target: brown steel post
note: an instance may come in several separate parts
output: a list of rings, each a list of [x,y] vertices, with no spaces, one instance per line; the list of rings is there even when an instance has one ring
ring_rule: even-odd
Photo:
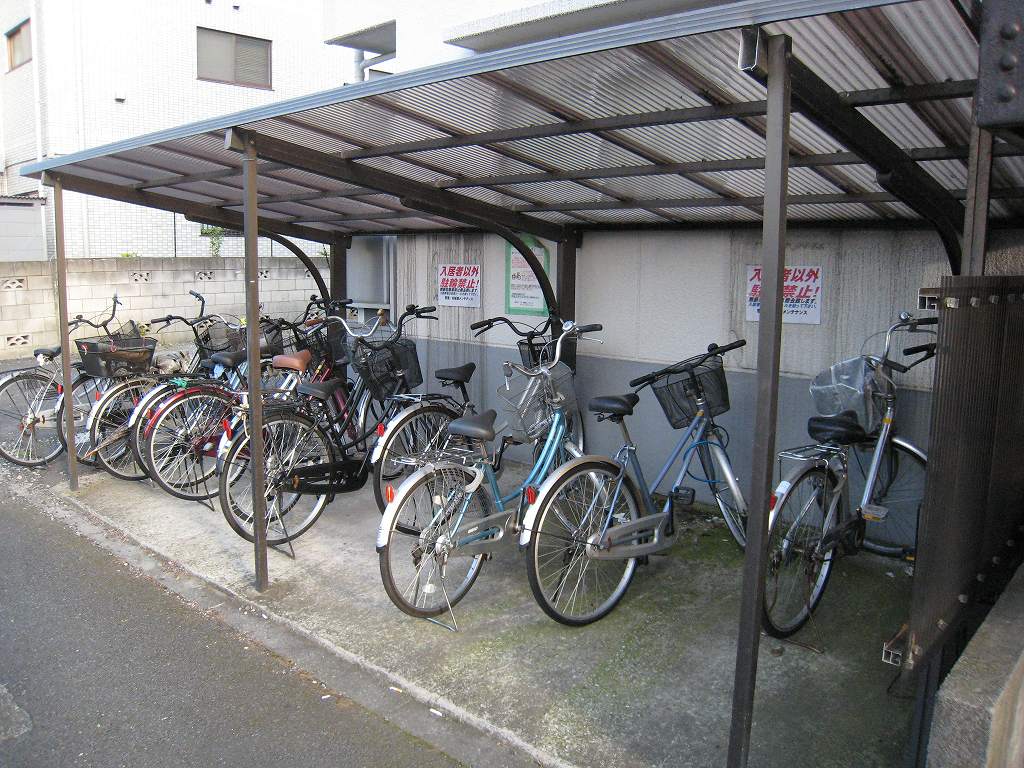
[[[259,288],[257,184],[258,169],[256,149],[252,140],[246,137],[244,141],[245,157],[243,168],[244,196],[243,226],[245,251],[246,309],[247,334],[249,459],[252,470],[252,494],[256,587],[261,592],[268,587],[268,560],[266,534],[265,460],[264,449],[263,416],[260,375],[260,352],[261,338]]]
[[[348,298],[347,293],[347,250],[351,243],[351,236],[337,236],[330,246],[329,253],[329,281],[330,299],[339,300]],[[345,333],[343,328],[338,323],[330,323],[328,327],[328,339],[330,346],[336,357],[340,358],[343,352],[342,345]],[[338,373],[343,377],[347,376],[347,371],[343,367]]]
[[[556,255],[557,295],[558,313],[561,320],[579,320],[576,316],[576,272],[577,254],[580,238],[580,233],[573,231],[566,240],[557,242]],[[569,345],[563,351],[563,361],[575,370],[577,352],[575,345]],[[553,329],[553,337],[560,333],[559,329]]]
[[[781,340],[783,283],[786,237],[786,200],[788,185],[788,151],[790,118],[789,37],[780,35],[761,38],[760,44],[767,43],[767,117],[765,187],[763,222],[762,274],[757,359],[757,396],[747,534],[728,758],[728,768],[745,768],[748,763],[765,579],[765,538],[774,464]]]
[[[60,177],[53,177],[52,181],[55,223],[56,271],[58,316],[61,350],[61,358],[63,385],[65,429],[68,436],[67,465],[69,488],[73,491],[78,490],[78,469],[72,385],[71,360],[72,349],[70,345],[69,318],[67,300],[67,263],[66,259],[63,196],[63,186]]]
[[[986,253],[992,160],[993,137],[991,132],[972,123],[969,151],[969,162],[963,244],[962,249],[965,259],[963,274],[980,276],[984,274]]]

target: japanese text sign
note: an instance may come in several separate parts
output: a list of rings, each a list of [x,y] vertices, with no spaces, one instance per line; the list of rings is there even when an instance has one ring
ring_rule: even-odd
[[[783,322],[801,324],[821,324],[822,268],[818,266],[786,266],[784,272],[783,297]],[[748,265],[745,291],[746,321],[759,321],[762,275],[761,265]]]

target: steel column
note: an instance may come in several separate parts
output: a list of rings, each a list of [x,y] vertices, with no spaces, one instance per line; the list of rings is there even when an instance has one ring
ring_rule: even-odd
[[[256,468],[252,473],[252,493],[256,589],[262,591],[268,587],[268,574],[266,526],[265,467],[262,400],[260,374],[260,356],[261,337],[259,291],[258,230],[258,192],[257,188],[258,164],[255,145],[250,138],[244,142],[243,180],[244,196],[243,224],[245,259],[247,347],[248,377],[248,423],[250,466]]]
[[[728,758],[728,768],[745,768],[748,763],[762,613],[766,558],[765,538],[774,462],[781,344],[783,283],[786,240],[786,202],[788,182],[788,157],[790,114],[790,39],[783,35],[767,37],[754,33],[758,49],[766,43],[767,51],[754,56],[753,66],[761,68],[760,57],[765,55],[768,110],[766,130],[766,161],[763,233],[762,275],[757,357],[757,397],[750,491],[748,497],[748,522]],[[751,42],[745,29],[744,48]]]
[[[987,242],[988,219],[992,162],[993,137],[991,132],[972,123],[970,140],[966,208],[964,226],[963,249],[966,263],[964,274],[980,276],[984,274]]]
[[[577,251],[580,244],[580,233],[573,231],[565,241],[558,242],[556,248],[557,301],[558,305],[558,313],[561,319],[578,320],[576,313],[576,279]],[[563,350],[563,357],[566,364],[575,369],[577,351],[575,345],[570,345]],[[553,329],[553,336],[560,335],[559,329]]]
[[[66,434],[70,437],[67,452],[67,465],[69,488],[73,491],[78,491],[78,467],[76,446],[74,416],[71,364],[72,349],[70,343],[69,320],[67,300],[67,267],[64,224],[63,185],[61,177],[54,177],[52,183],[54,202],[57,294],[58,318],[61,347],[61,362],[65,405],[64,412]]]
[[[347,251],[351,244],[351,237],[340,236],[331,243],[329,251],[329,270],[330,298],[336,300],[347,299]],[[328,327],[328,339],[332,350],[341,350],[341,343],[344,337],[343,327],[336,323],[330,323]],[[341,372],[343,378],[346,372],[343,368]]]

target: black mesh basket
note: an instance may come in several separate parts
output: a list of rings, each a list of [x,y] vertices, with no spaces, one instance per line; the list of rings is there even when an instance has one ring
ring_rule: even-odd
[[[524,339],[517,342],[523,366],[533,369],[543,363],[550,363],[555,356],[556,345],[549,337],[543,336],[530,340]],[[575,359],[574,354],[578,340],[574,337],[563,342],[562,359]]]
[[[76,343],[85,373],[97,378],[106,378],[146,372],[150,369],[157,342],[156,338],[121,335],[106,336],[76,339]]]
[[[240,351],[245,347],[244,337],[232,333],[230,327],[224,322],[215,320],[198,329],[198,349],[201,359],[209,359],[214,353]]]
[[[694,369],[692,376],[689,369],[668,375],[652,384],[652,388],[673,430],[689,426],[698,412],[697,399],[702,394],[706,402],[704,414],[710,418],[728,412],[730,406],[727,383],[722,358],[718,356],[709,359]]]
[[[382,400],[396,393],[401,373],[409,389],[419,386],[423,381],[416,351],[415,343],[407,339],[401,339],[383,349],[375,350],[363,345],[358,345],[350,358],[353,369],[365,383],[372,397]]]

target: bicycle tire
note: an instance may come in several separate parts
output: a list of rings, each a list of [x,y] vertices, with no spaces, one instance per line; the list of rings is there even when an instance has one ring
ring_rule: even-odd
[[[527,571],[530,587],[537,604],[549,617],[562,624],[576,627],[588,625],[601,619],[615,608],[628,590],[637,566],[637,558],[607,559],[590,558],[587,554],[587,539],[601,531],[609,513],[583,516],[591,518],[583,533],[577,533],[581,521],[571,518],[572,501],[570,494],[578,493],[577,481],[582,480],[592,487],[599,472],[612,481],[621,474],[621,467],[608,459],[595,458],[580,463],[554,479],[552,485],[544,490],[528,546]],[[581,612],[575,612],[576,598],[586,586],[588,570],[606,568],[611,575],[611,589],[592,606]],[[639,519],[642,507],[638,490],[629,475],[624,475],[617,502],[624,502],[628,518],[611,524],[623,524]],[[576,572],[575,583],[566,600],[563,589]],[[592,582],[597,588],[601,588],[600,571],[594,570]],[[555,565],[554,579],[543,573],[549,563]],[[558,567],[559,552],[552,549],[561,546],[561,567]],[[612,510],[612,521],[623,513]],[[573,522],[577,522],[576,529],[568,531]],[[592,498],[585,508],[592,509]],[[597,493],[605,493],[599,486]]]
[[[390,457],[398,455],[391,446],[401,445],[401,458],[411,460],[432,446],[436,447],[438,443],[433,437],[446,429],[447,424],[460,416],[452,409],[438,403],[410,407],[402,411],[389,423],[386,436],[379,439],[387,441],[380,449],[377,460],[373,465],[373,487],[375,500],[379,511],[382,515],[387,505],[386,486],[398,487],[404,478],[412,474],[416,469],[415,465],[401,465],[404,469],[396,465],[396,459]],[[394,466],[388,466],[389,459]]]
[[[97,465],[113,476],[126,481],[138,481],[146,478],[148,474],[142,466],[137,463],[129,445],[128,421],[139,402],[155,383],[153,379],[138,378],[121,382],[107,390],[96,405],[91,418],[90,436]]]
[[[783,491],[776,490],[776,498],[781,499],[770,512],[767,542],[768,548],[762,617],[762,626],[768,635],[782,639],[793,635],[805,625],[821,600],[830,577],[836,553],[834,545],[824,555],[816,552],[817,545],[844,518],[841,497],[837,500],[836,514],[829,518],[828,511],[833,499],[828,489],[837,487],[836,477],[830,469],[816,464],[796,468],[779,486]],[[786,582],[780,587],[780,576],[785,568]]]
[[[267,415],[264,421],[264,471],[278,473],[301,466],[336,460],[334,444],[325,430],[310,418],[294,412],[284,411]],[[252,513],[245,513],[245,490],[251,495],[251,479],[247,474],[249,462],[247,457],[248,433],[242,432],[233,440],[218,478],[218,495],[221,511],[232,530],[246,541],[253,542]],[[331,497],[326,494],[317,496],[309,510],[299,515],[295,514],[299,501],[308,494],[293,494],[274,487],[272,482],[266,482],[267,494],[274,497],[267,502],[267,544],[274,546],[293,541],[310,529],[319,518]],[[293,455],[289,458],[282,450],[287,442],[294,442]],[[290,529],[285,522],[285,516],[291,522],[299,519],[299,523]],[[289,423],[295,431],[294,438],[285,433]],[[276,516],[281,534],[272,529]],[[314,434],[319,445],[313,445],[309,438]],[[285,458],[275,462],[275,453]],[[281,498],[294,497],[282,503]]]
[[[888,509],[886,520],[879,522],[866,520],[863,548],[873,553],[890,557],[904,557],[915,553],[920,509],[923,502],[927,462],[923,455],[899,438],[892,437],[880,467],[879,484],[886,491],[875,496],[872,501]],[[852,447],[848,467],[851,504],[860,504],[865,477],[876,444],[872,442]],[[857,457],[860,449],[864,450],[865,456]]]
[[[409,479],[396,503],[395,514],[390,518],[383,546],[378,548],[381,579],[386,592],[393,603],[406,614],[419,618],[436,617],[460,602],[470,590],[478,577],[484,560],[484,554],[446,558],[444,552],[438,553],[436,546],[443,536],[452,534],[451,526],[445,527],[454,518],[454,510],[434,509],[435,498],[452,499],[475,478],[474,472],[466,467],[447,463],[432,472],[424,471],[420,476]],[[470,520],[486,517],[492,513],[494,506],[486,489],[482,485],[472,495],[466,513]],[[452,591],[446,587],[448,565],[452,563],[468,563]],[[438,558],[443,560],[443,567],[438,567]],[[406,567],[411,563],[411,577]],[[423,571],[429,564],[429,569],[424,576]]]
[[[58,412],[60,396],[60,380],[39,370],[29,370],[6,377],[0,384],[0,435],[11,434],[10,438],[0,437],[0,456],[13,464],[26,467],[42,467],[53,460],[66,449],[58,434],[59,429],[54,420]],[[39,438],[38,432],[54,430],[52,435]],[[45,446],[41,455],[38,448]]]
[[[108,387],[114,384],[113,379],[99,379],[83,374],[73,381],[71,399],[76,429],[75,443],[77,460],[79,464],[92,467],[96,466],[96,459],[88,455],[92,447],[88,427],[88,418],[91,411]],[[64,411],[68,400],[67,393],[63,393],[57,412],[58,426],[58,436],[65,450],[68,448]]]

